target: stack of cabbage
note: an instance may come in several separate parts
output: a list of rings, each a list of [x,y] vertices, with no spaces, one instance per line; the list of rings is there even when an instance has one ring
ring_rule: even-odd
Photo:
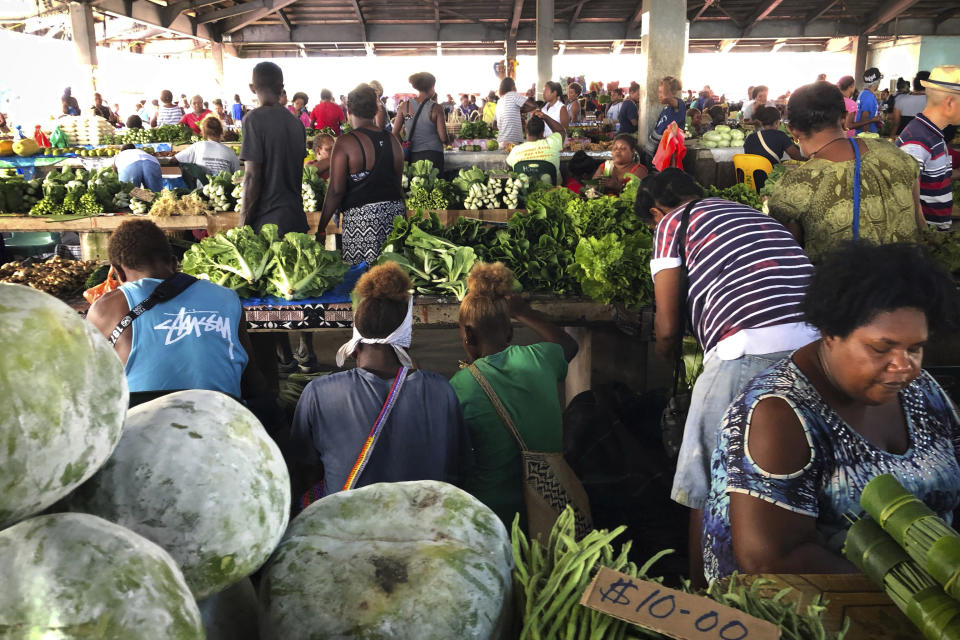
[[[738,147],[743,145],[745,135],[742,129],[733,129],[726,125],[717,125],[713,130],[706,133],[702,136],[702,146],[706,148],[733,147]]]
[[[280,452],[255,417],[232,398],[208,391],[183,391],[127,411],[128,396],[123,367],[104,337],[66,305],[45,293],[17,285],[0,284],[0,334],[3,338],[0,381],[0,429],[0,561],[5,576],[0,591],[0,636],[16,638],[127,638],[192,640],[206,637],[196,599],[212,596],[243,580],[267,560],[286,529],[290,502],[289,477]]]

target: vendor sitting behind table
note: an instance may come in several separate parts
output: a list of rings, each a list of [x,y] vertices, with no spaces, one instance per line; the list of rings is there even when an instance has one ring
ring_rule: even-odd
[[[314,153],[314,159],[307,162],[304,166],[311,166],[317,168],[320,177],[324,179],[329,179],[329,172],[331,161],[332,151],[336,140],[332,135],[326,134],[317,134],[312,141],[312,145]]]
[[[819,330],[822,338],[800,349],[751,380],[726,411],[712,462],[712,485],[707,501],[703,529],[704,562],[707,579],[719,579],[737,570],[749,573],[832,573],[857,571],[840,553],[850,524],[846,514],[861,514],[860,497],[868,480],[888,472],[949,524],[960,502],[960,474],[955,443],[960,435],[960,421],[952,401],[921,365],[929,334],[956,331],[960,310],[957,289],[950,275],[913,245],[900,244],[876,246],[862,240],[829,254],[816,270],[805,295],[804,310],[808,322]]]
[[[556,169],[556,177],[554,184],[559,180],[560,172],[560,154],[563,144],[562,127],[554,120],[538,109],[526,124],[527,141],[513,147],[507,157],[506,162],[510,168],[514,168],[516,163],[526,161],[550,161]],[[552,129],[556,125],[555,132],[544,138],[545,125],[549,123]]]
[[[209,116],[213,115],[211,111],[206,108],[203,99],[200,95],[195,95],[190,99],[190,104],[192,111],[184,114],[179,123],[184,124],[188,126],[194,134],[201,135],[202,133],[200,126],[203,120]]]
[[[241,383],[246,370],[255,375],[256,367],[247,367],[251,350],[245,327],[244,313],[237,294],[231,290],[204,280],[197,280],[172,299],[157,304],[133,320],[116,341],[114,348],[124,365],[130,392],[170,391],[186,389],[208,389],[241,398]],[[119,289],[105,294],[90,309],[87,318],[107,339],[129,311],[149,298],[160,284],[176,274],[176,261],[166,235],[151,220],[126,220],[111,234],[108,247],[109,260],[123,284]]]
[[[594,177],[600,181],[600,186],[603,192],[608,195],[619,195],[629,179],[629,173],[638,178],[644,178],[648,173],[647,168],[636,160],[638,151],[636,140],[632,134],[618,134],[614,140],[611,150],[612,159],[602,163],[595,172]]]
[[[162,190],[162,179],[160,162],[154,156],[136,147],[132,144],[126,144],[121,147],[121,151],[115,156],[114,161],[120,181],[131,183],[138,187],[145,187],[157,193]]]
[[[195,143],[175,155],[177,162],[194,164],[201,168],[208,175],[213,175],[225,171],[233,173],[239,170],[240,166],[238,155],[233,149],[222,144],[223,126],[218,118],[211,116],[202,121],[203,140]]]
[[[754,120],[760,124],[760,128],[746,137],[744,144],[744,153],[766,157],[773,164],[779,164],[784,153],[794,160],[801,160],[803,156],[791,137],[779,129],[781,116],[779,111],[776,107],[763,106],[758,108],[754,114]]]

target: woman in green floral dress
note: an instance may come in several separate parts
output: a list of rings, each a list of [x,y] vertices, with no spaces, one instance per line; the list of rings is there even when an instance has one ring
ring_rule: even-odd
[[[770,214],[788,227],[804,248],[811,261],[818,262],[827,252],[853,238],[853,214],[855,158],[853,144],[857,144],[861,157],[859,237],[880,244],[916,240],[924,225],[918,204],[918,166],[912,158],[887,141],[878,139],[848,138],[842,125],[846,114],[842,92],[835,86],[825,81],[801,87],[790,98],[787,109],[790,130],[808,161],[801,166],[788,171],[777,184],[768,201]]]

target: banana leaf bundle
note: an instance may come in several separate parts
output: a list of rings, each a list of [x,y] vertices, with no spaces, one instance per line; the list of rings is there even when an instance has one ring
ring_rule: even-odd
[[[960,535],[920,500],[904,489],[893,475],[883,474],[873,479],[866,486],[861,496],[861,506],[906,552],[915,562],[932,576],[952,598],[960,600]]]
[[[912,560],[896,541],[871,519],[863,518],[854,523],[848,531],[843,554],[874,581],[881,586],[899,609],[904,612],[927,640],[943,639],[948,640],[960,638],[960,604],[944,592],[939,583],[916,562]]]

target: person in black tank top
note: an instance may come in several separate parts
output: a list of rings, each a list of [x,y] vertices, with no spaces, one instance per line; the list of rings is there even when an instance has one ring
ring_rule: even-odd
[[[403,157],[399,142],[394,136],[379,129],[374,122],[379,102],[373,89],[362,83],[348,95],[349,118],[354,131],[339,138],[332,152],[329,185],[324,202],[319,228],[324,229],[338,210],[342,215],[342,252],[344,261],[353,264],[375,261],[391,229],[394,216],[407,214],[401,185]]]

